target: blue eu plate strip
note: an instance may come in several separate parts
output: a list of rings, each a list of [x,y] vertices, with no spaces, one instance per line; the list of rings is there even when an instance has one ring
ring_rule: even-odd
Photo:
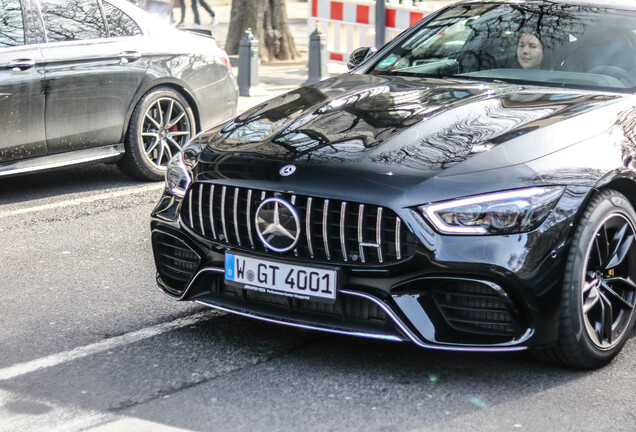
[[[233,254],[226,253],[225,258],[225,278],[232,281],[235,280],[234,275],[235,275],[234,270],[234,268],[235,258]]]

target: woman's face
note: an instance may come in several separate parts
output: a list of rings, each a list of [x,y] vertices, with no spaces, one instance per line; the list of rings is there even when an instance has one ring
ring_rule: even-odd
[[[517,57],[518,61],[524,69],[539,69],[543,59],[543,46],[539,39],[532,34],[524,33],[519,40],[517,50]]]

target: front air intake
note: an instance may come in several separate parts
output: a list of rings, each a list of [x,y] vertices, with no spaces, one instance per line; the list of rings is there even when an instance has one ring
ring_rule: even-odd
[[[195,252],[183,241],[172,235],[157,231],[152,232],[153,244],[153,249],[158,275],[163,287],[171,294],[177,296],[182,294],[188,283],[201,262],[201,257]]]
[[[448,281],[438,285],[433,291],[433,298],[439,310],[449,326],[459,331],[490,336],[514,336],[518,334],[519,328],[513,320],[508,302],[502,293],[485,284],[473,281]]]

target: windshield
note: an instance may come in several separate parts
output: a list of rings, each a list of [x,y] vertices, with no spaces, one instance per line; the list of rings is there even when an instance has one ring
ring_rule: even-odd
[[[519,4],[483,4],[459,5],[444,12],[424,24],[376,62],[369,74],[450,77],[529,82],[561,86],[630,89],[636,86],[636,15],[627,12],[607,10],[598,7],[574,6],[547,2]]]

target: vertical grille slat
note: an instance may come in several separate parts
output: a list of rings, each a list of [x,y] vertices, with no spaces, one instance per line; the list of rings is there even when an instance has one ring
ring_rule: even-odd
[[[211,184],[210,188],[210,192],[209,213],[210,223],[213,239],[216,240],[217,236],[215,227],[214,208],[214,196],[215,186]]]
[[[306,216],[305,227],[305,231],[308,249],[310,257],[314,259],[314,252],[312,244],[311,235],[312,232],[311,227],[311,218],[312,204],[313,200],[310,196],[307,200]]]
[[[346,214],[347,202],[343,201],[341,204],[340,217],[340,223],[339,227],[340,241],[343,259],[346,263],[348,260],[345,237],[345,230]]]
[[[364,211],[365,205],[360,203],[358,211],[358,219],[357,232],[359,252],[360,259],[362,263],[366,263],[364,250],[363,246],[364,240],[363,230],[364,226]]]
[[[236,240],[239,246],[242,246],[241,239],[239,234],[238,215],[238,208],[239,192],[239,188],[235,186],[234,191],[233,214],[234,229],[236,238]]]
[[[325,199],[323,207],[322,230],[323,240],[325,251],[325,253],[327,260],[331,260],[331,259],[328,241],[329,240],[328,233],[328,226],[329,204],[329,199]]]
[[[226,195],[227,187],[223,186],[222,190],[221,201],[221,217],[222,227],[224,239],[222,239],[226,242],[229,242],[229,238],[227,234],[226,219],[225,215],[226,199]]]
[[[198,200],[198,207],[199,225],[204,236],[206,235],[205,230],[205,228],[203,218],[203,207],[202,203],[203,191],[203,185],[202,183],[199,187]]]
[[[248,189],[247,199],[246,222],[246,223],[250,245],[252,249],[255,247],[252,234],[251,221],[251,211],[252,193],[252,189]]]
[[[377,205],[275,191],[247,188],[237,186],[200,182],[192,186],[181,210],[183,223],[200,236],[242,249],[265,252],[266,248],[257,236],[256,211],[262,201],[274,196],[279,197],[292,205],[296,210],[300,220],[301,237],[294,249],[280,254],[281,258],[295,258],[346,264],[385,265],[411,257],[415,251],[415,239],[412,233],[404,227],[400,218],[391,210]]]
[[[193,194],[194,196],[194,187],[189,194],[188,210],[189,220],[189,224],[190,228],[194,229],[193,210],[193,206],[192,204],[194,200]]]
[[[401,259],[401,235],[400,237],[401,229],[401,220],[398,216],[398,218],[396,218],[395,239],[396,258],[399,260]]]
[[[379,206],[377,210],[376,223],[376,242],[378,246],[377,248],[378,260],[379,263],[383,263],[382,244],[382,218],[383,208]]]

